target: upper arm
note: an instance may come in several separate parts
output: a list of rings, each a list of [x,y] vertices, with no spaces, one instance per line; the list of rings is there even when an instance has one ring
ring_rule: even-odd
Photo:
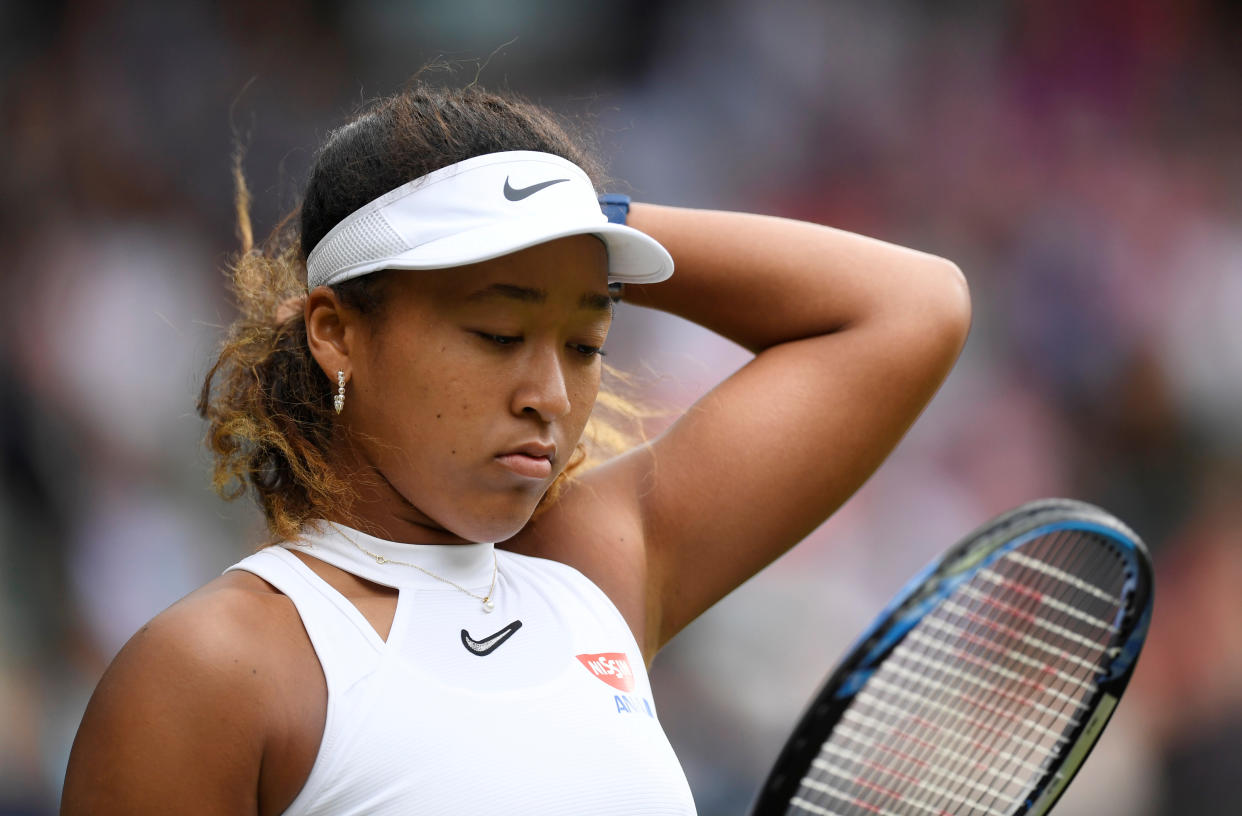
[[[690,621],[796,543],[836,510],[883,461],[934,393],[960,352],[969,326],[970,306],[964,278],[954,264],[935,256],[826,227],[769,217],[642,205],[635,225],[668,246],[679,269],[668,282],[627,288],[627,299],[692,320],[758,353],[753,360],[702,398],[658,438],[575,479],[559,500],[523,537],[528,550],[578,566],[616,601],[649,656]]]
[[[203,615],[202,603],[189,600],[172,607],[146,625],[124,647],[104,675],[90,701],[72,749],[62,799],[62,814],[241,814],[257,812],[257,784],[263,745],[261,671],[248,645],[244,627],[231,624],[229,615]]]
[[[940,291],[903,315],[900,310],[824,334],[773,345],[702,398],[659,438],[630,455],[629,485],[639,498],[651,600],[647,638],[658,649],[689,622],[809,534],[853,494],[892,451],[948,373],[964,341],[969,311],[955,266],[929,257],[925,267],[914,272],[941,280]]]
[[[856,491],[891,451],[932,396],[958,356],[969,324],[969,300],[960,271],[944,259],[903,250],[893,254],[905,267],[889,272],[901,281],[890,302],[871,316],[820,334],[773,345],[702,398],[658,438],[578,478],[537,529],[539,545],[544,552],[579,567],[604,588],[626,615],[648,658],[689,622],[814,530]]]

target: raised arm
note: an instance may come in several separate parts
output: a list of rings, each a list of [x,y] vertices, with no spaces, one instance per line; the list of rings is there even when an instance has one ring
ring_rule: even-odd
[[[660,240],[674,256],[677,272],[664,284],[627,287],[627,301],[681,315],[755,351],[756,358],[705,396],[658,439],[585,476],[546,541],[589,538],[585,547],[569,545],[559,556],[577,564],[610,593],[634,628],[648,658],[694,618],[807,535],[841,505],[883,461],[927,403],[954,363],[969,328],[970,306],[966,284],[957,267],[945,259],[831,228],[774,217],[634,204],[628,223]]]
[[[712,330],[758,354],[779,344],[857,329],[880,332],[905,353],[909,330],[915,330],[935,360],[930,385],[933,392],[955,361],[969,327],[969,300],[965,279],[955,265],[943,258],[825,226],[770,216],[634,204],[628,223],[660,240],[676,258],[676,275],[659,285],[626,287],[627,301],[676,314]],[[920,407],[930,396],[930,390],[919,403]]]

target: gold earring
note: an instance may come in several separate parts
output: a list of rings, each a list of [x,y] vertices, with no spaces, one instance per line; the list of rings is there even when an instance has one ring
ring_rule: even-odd
[[[338,391],[334,398],[334,407],[336,414],[340,414],[343,409],[345,401],[345,375],[342,369],[337,372]]]

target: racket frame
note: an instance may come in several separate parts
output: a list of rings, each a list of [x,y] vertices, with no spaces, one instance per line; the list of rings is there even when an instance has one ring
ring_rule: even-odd
[[[1058,800],[1091,751],[1116,708],[1117,702],[1131,677],[1149,627],[1153,604],[1152,572],[1149,555],[1141,539],[1124,524],[1100,508],[1072,499],[1043,499],[1023,505],[981,526],[933,561],[908,581],[853,645],[804,710],[752,806],[751,816],[784,816],[803,779],[810,756],[815,756],[865,683],[914,627],[962,584],[1015,549],[1040,536],[1072,528],[1099,535],[1115,544],[1118,556],[1125,562],[1122,602],[1112,624],[1124,635],[1107,670],[1095,677],[1097,688],[1083,704],[1090,716],[1065,735],[1070,748],[1059,762],[1055,762],[1012,816],[1043,816]]]

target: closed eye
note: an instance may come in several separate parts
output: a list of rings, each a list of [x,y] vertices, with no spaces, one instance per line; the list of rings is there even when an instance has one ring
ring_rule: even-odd
[[[516,345],[524,341],[524,337],[520,336],[501,335],[480,331],[471,332],[489,344],[500,347],[508,347]],[[601,347],[589,344],[575,343],[568,343],[567,347],[583,358],[588,360],[607,355]]]
[[[486,332],[476,331],[474,334],[494,345],[501,346],[507,346],[514,345],[521,342],[523,338],[520,336],[511,336],[491,334]]]
[[[567,346],[587,359],[606,356],[606,352],[600,347],[587,344],[578,344],[572,343]]]

